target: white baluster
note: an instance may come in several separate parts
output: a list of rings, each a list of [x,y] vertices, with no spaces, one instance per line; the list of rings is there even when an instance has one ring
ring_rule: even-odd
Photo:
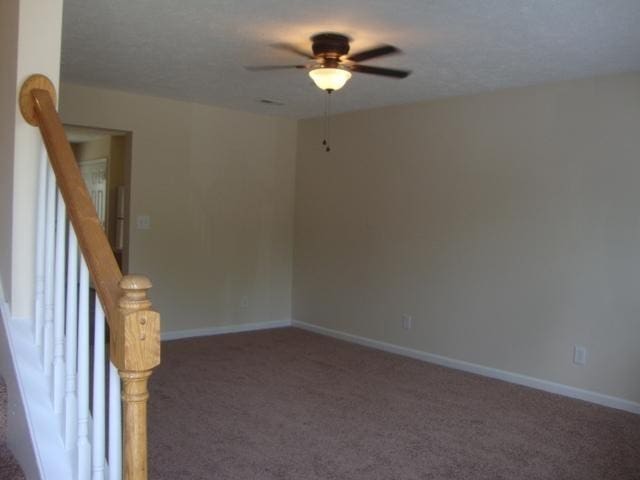
[[[50,376],[52,371],[53,349],[53,333],[54,328],[53,324],[54,306],[54,274],[55,232],[56,186],[55,177],[50,166],[48,166],[46,207],[45,258],[45,274],[44,295],[45,309],[43,335],[42,362],[45,376]]]
[[[97,294],[95,300],[94,337],[93,379],[92,438],[92,480],[104,480],[105,456],[105,366],[105,319],[103,310]]]
[[[89,272],[85,261],[81,256],[80,261],[80,269],[78,315],[78,411],[77,415],[78,419],[78,462],[77,479],[86,480],[90,478],[91,468],[91,446],[89,440],[89,394],[90,390],[89,365],[89,356],[90,352],[89,341]]]
[[[70,450],[76,446],[77,438],[77,412],[76,379],[77,339],[78,315],[78,249],[77,240],[74,230],[70,226],[69,231],[67,278],[66,325],[65,365],[66,370],[65,408],[64,425],[64,438],[66,448]]]
[[[37,203],[36,249],[36,272],[34,337],[36,345],[40,346],[42,342],[43,329],[45,310],[44,293],[45,271],[45,262],[46,202],[46,194],[48,166],[48,160],[45,147],[43,145],[39,165]]]
[[[108,452],[109,474],[109,480],[121,480],[122,476],[122,441],[121,396],[121,385],[119,375],[116,367],[109,361],[109,448]]]
[[[54,345],[53,368],[52,398],[53,402],[54,412],[58,414],[62,412],[64,403],[65,368],[64,363],[65,297],[66,243],[66,211],[62,195],[58,190],[57,197],[56,222],[55,264],[54,283]]]

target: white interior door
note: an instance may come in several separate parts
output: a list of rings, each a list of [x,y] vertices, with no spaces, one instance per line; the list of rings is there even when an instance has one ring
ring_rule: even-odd
[[[97,212],[100,221],[103,227],[106,231],[107,186],[107,158],[80,162],[79,165],[81,172]]]

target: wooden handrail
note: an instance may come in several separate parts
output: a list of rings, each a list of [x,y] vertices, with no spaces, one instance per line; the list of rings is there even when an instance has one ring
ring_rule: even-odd
[[[62,195],[81,250],[87,264],[96,290],[108,319],[110,328],[113,330],[112,320],[117,318],[118,302],[121,292],[119,286],[122,275],[98,216],[57,112],[51,92],[54,88],[47,78],[41,75],[35,75],[28,78],[23,85],[20,96],[20,107],[26,120],[31,124],[39,127],[59,189]]]
[[[146,408],[148,396],[147,381],[153,370],[160,362],[160,315],[152,309],[146,293],[151,286],[149,279],[138,275],[128,275],[123,277],[98,216],[55,107],[56,92],[52,83],[47,77],[37,74],[29,77],[24,83],[20,92],[19,102],[21,112],[26,121],[32,125],[39,127],[59,189],[61,193],[81,251],[86,263],[110,328],[110,359],[118,370],[123,386],[122,390],[124,439],[124,479],[129,480],[147,480],[147,429]]]

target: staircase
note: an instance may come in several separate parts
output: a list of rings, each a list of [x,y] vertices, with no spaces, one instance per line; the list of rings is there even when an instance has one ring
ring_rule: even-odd
[[[9,387],[10,430],[17,435],[9,444],[21,463],[27,478],[95,480],[147,480],[147,381],[160,359],[160,320],[146,295],[152,284],[145,276],[122,275],[81,175],[55,107],[56,92],[52,83],[43,75],[33,75],[25,81],[19,96],[20,111],[27,122],[40,130],[43,142],[39,168],[35,258],[36,274],[34,319],[13,319],[4,304],[0,334],[0,350],[6,358],[2,358]]]

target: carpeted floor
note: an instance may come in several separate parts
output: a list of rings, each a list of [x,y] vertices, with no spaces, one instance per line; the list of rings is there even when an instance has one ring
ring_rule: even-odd
[[[252,480],[257,479],[322,480],[408,480],[412,479],[525,480],[636,480],[640,479],[640,416],[598,406],[361,347],[292,328],[164,342],[162,365],[151,378],[150,423],[150,479]]]
[[[5,480],[24,480],[24,476],[20,467],[13,456],[6,443],[7,437],[7,391],[6,386],[2,378],[0,376],[0,479]]]

